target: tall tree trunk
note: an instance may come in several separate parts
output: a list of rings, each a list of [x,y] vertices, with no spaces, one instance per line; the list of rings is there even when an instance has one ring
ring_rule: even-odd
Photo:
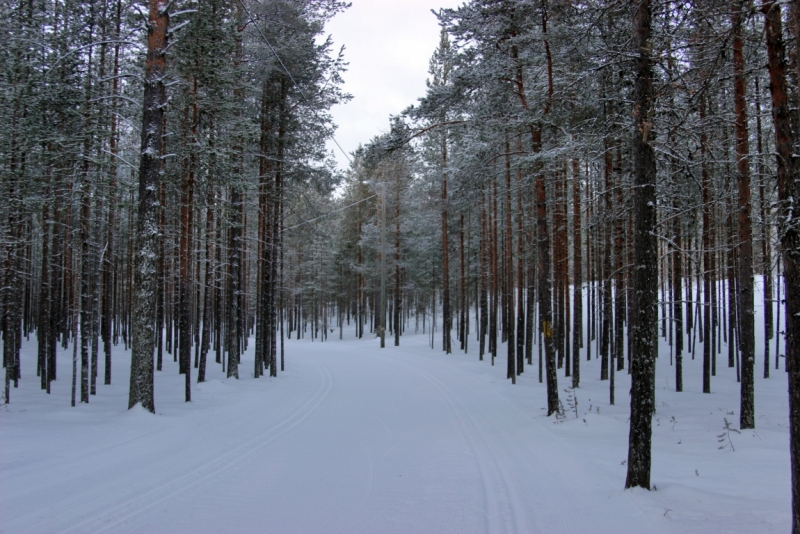
[[[158,220],[158,200],[157,195],[161,169],[160,158],[164,134],[163,121],[166,98],[163,80],[165,76],[168,17],[163,0],[149,0],[149,16],[143,109],[141,152],[139,172],[139,201],[136,231],[137,244],[134,288],[133,333],[129,403],[129,409],[137,404],[154,413],[153,370],[153,355],[155,342]]]
[[[238,368],[240,351],[240,318],[242,259],[241,249],[242,241],[243,202],[239,183],[231,187],[230,201],[231,207],[228,254],[227,315],[225,322],[226,340],[226,348],[228,355],[227,377],[239,378]]]
[[[516,252],[517,260],[516,289],[517,323],[516,327],[517,331],[516,349],[517,365],[517,374],[521,374],[524,370],[526,330],[526,313],[524,295],[524,267],[526,262],[524,260],[524,245],[525,241],[524,224],[523,191],[522,168],[518,164],[517,171],[517,191],[516,195],[517,199],[517,245]],[[521,133],[517,133],[517,151],[522,154],[522,138]]]
[[[624,321],[626,304],[625,297],[624,260],[623,228],[624,224],[623,212],[624,208],[622,189],[622,156],[619,144],[617,144],[615,171],[615,191],[614,195],[617,211],[615,215],[613,228],[614,236],[614,245],[613,249],[614,261],[614,347],[612,365],[616,359],[616,370],[624,370]]]
[[[211,325],[211,319],[213,288],[214,220],[215,191],[212,177],[210,175],[207,185],[206,220],[205,245],[205,276],[203,302],[201,343],[200,348],[200,360],[198,368],[198,383],[204,382],[208,350],[210,345]],[[212,169],[216,167],[212,164]]]
[[[539,277],[538,284],[540,325],[544,338],[547,397],[547,416],[551,415],[559,410],[556,368],[556,358],[553,334],[552,297],[552,270],[550,258],[550,243],[547,216],[547,199],[544,173],[538,168],[535,178],[538,254],[537,268]],[[532,145],[535,153],[541,151],[541,130],[537,127],[532,127]]]
[[[581,188],[579,165],[578,159],[573,159],[572,165],[573,197],[573,319],[573,344],[572,353],[573,357],[572,384],[573,389],[579,387],[580,381],[580,349],[582,345],[583,331],[582,255],[581,210]]]
[[[402,296],[401,289],[400,246],[400,237],[401,233],[400,224],[400,169],[396,169],[395,206],[395,277],[394,304],[393,308],[394,318],[393,322],[394,328],[394,346],[400,346],[401,325]],[[461,325],[463,325],[464,273],[464,256],[463,213],[460,220],[461,222],[461,255],[460,259],[461,271],[462,307],[462,316]],[[462,334],[462,345],[464,342],[464,338]]]
[[[611,353],[612,294],[611,287],[612,226],[611,177],[613,170],[613,159],[612,154],[613,142],[606,138],[604,154],[604,211],[605,215],[603,237],[603,252],[601,269],[602,291],[601,336],[601,347],[600,351],[601,361],[601,371],[600,380],[609,380],[609,367],[614,363],[608,361],[612,358]],[[608,111],[606,115],[608,120]]]
[[[114,315],[114,300],[113,296],[115,244],[114,238],[116,227],[117,194],[116,187],[117,170],[118,138],[117,97],[119,93],[119,65],[120,43],[116,42],[114,46],[112,76],[112,112],[110,120],[110,132],[109,147],[111,154],[108,191],[109,197],[107,227],[106,247],[102,269],[103,295],[103,300],[101,324],[101,337],[103,344],[105,360],[104,371],[104,384],[111,384],[112,323]],[[115,27],[114,38],[119,41],[121,22],[122,1],[118,0],[116,4],[114,21]]]
[[[254,377],[260,377],[269,362],[271,332],[269,324],[270,288],[270,276],[272,225],[272,217],[271,210],[274,205],[274,158],[274,145],[273,141],[274,131],[274,101],[271,97],[273,83],[265,82],[262,86],[262,94],[260,126],[259,191],[258,246],[258,293],[256,345],[254,367]]]
[[[489,327],[489,349],[492,355],[491,360],[493,366],[497,355],[498,343],[498,319],[497,315],[498,309],[498,220],[497,197],[497,179],[492,179],[492,191],[490,209],[490,267],[491,293]]]
[[[43,226],[42,244],[41,273],[39,307],[39,315],[37,323],[38,351],[38,370],[41,381],[41,389],[46,390],[49,382],[47,361],[50,350],[49,346],[51,342],[50,323],[52,297],[49,272],[51,223],[50,218],[50,188],[48,175],[48,182],[44,194],[46,201],[43,207],[42,227]]]
[[[738,301],[739,305],[739,344],[741,355],[741,393],[740,428],[755,428],[754,405],[754,368],[755,364],[753,262],[752,253],[751,209],[749,150],[742,34],[742,0],[733,0],[732,9],[734,84],[735,124],[734,122],[737,164],[739,235]]]
[[[168,267],[167,262],[166,239],[166,186],[162,181],[159,188],[160,207],[158,216],[159,222],[157,273],[158,281],[157,285],[156,324],[156,370],[161,371],[163,364],[164,341],[166,328],[167,352],[171,351],[171,323],[168,324],[168,319],[166,302],[167,294],[167,275]]]
[[[761,233],[763,290],[764,326],[764,369],[763,374],[764,378],[769,378],[770,372],[770,341],[773,337],[774,313],[772,265],[771,220],[771,208],[766,208],[767,201],[765,197],[765,183],[766,177],[764,171],[763,140],[759,76],[754,76],[757,138],[757,163]],[[776,362],[778,357],[776,352]]]
[[[83,123],[84,133],[82,170],[80,184],[81,193],[79,223],[80,255],[80,326],[81,383],[80,394],[80,402],[89,403],[89,375],[90,371],[89,354],[89,348],[92,336],[92,313],[93,303],[92,272],[93,268],[91,239],[92,235],[91,202],[94,192],[94,186],[92,176],[92,166],[89,155],[93,151],[91,131],[94,127],[91,110],[94,45],[89,45],[86,62],[87,68],[85,86],[84,118]],[[96,4],[92,3],[89,10],[89,27],[88,36],[91,43],[94,39],[95,9]]]
[[[504,261],[505,285],[504,332],[507,338],[507,378],[512,379],[512,384],[516,384],[516,356],[515,351],[516,345],[514,333],[515,323],[514,317],[515,313],[513,290],[514,284],[513,249],[512,209],[511,190],[511,179],[510,158],[508,154],[510,150],[508,140],[506,140],[505,177],[506,194],[505,209],[505,248]]]
[[[269,291],[270,301],[268,311],[269,315],[270,335],[269,354],[270,376],[277,376],[277,317],[278,263],[279,259],[281,218],[283,199],[283,178],[284,168],[283,164],[285,149],[288,114],[287,106],[288,88],[286,79],[282,76],[280,82],[279,103],[278,110],[279,114],[277,144],[277,157],[274,188],[275,195],[272,204],[271,237],[269,241],[270,251],[270,284]]]
[[[711,359],[714,348],[710,338],[711,326],[711,308],[712,304],[711,281],[715,277],[713,268],[711,247],[712,235],[711,223],[713,206],[711,205],[710,190],[710,182],[706,155],[708,142],[705,125],[706,113],[705,97],[701,95],[700,106],[701,134],[700,138],[701,160],[701,178],[703,213],[702,247],[703,251],[703,318],[702,322],[703,352],[703,393],[710,393]],[[695,327],[700,329],[700,317],[698,313]]]
[[[650,489],[652,420],[655,400],[655,361],[657,346],[657,270],[656,215],[656,161],[652,141],[653,102],[654,96],[651,51],[651,12],[649,0],[631,3],[635,11],[633,19],[633,39],[636,56],[635,62],[634,113],[636,127],[633,133],[633,142],[635,163],[634,174],[634,276],[633,280],[634,298],[631,322],[632,350],[631,366],[632,372],[630,428],[626,488],[637,486]]]
[[[683,343],[684,339],[683,322],[683,310],[682,306],[683,294],[682,286],[683,282],[683,262],[684,252],[682,248],[682,228],[679,220],[674,223],[674,245],[672,280],[674,300],[673,307],[673,312],[675,331],[675,368],[676,392],[683,392]],[[677,200],[675,200],[673,206],[676,211],[678,210]]]
[[[447,161],[448,153],[446,132],[442,133],[441,148],[442,172],[441,199],[441,225],[442,247],[442,299],[443,321],[442,329],[443,341],[443,349],[447,354],[451,353],[451,341],[450,337],[451,323],[449,280],[448,211],[447,172]]]
[[[798,159],[793,153],[793,134],[790,113],[786,75],[785,47],[782,36],[782,25],[781,4],[770,0],[762,0],[762,10],[766,17],[766,40],[777,160],[777,174],[779,205],[780,244],[784,263],[784,278],[786,294],[786,353],[789,384],[790,439],[792,486],[792,534],[800,534],[800,231],[791,204],[796,195],[793,177],[798,171]]]
[[[81,371],[80,402],[89,403],[89,347],[92,335],[92,322],[93,294],[91,280],[93,265],[91,239],[92,228],[91,221],[91,211],[92,185],[90,181],[88,160],[84,166],[83,181],[81,185],[80,238],[81,253],[80,258],[81,269],[80,284],[80,347]]]
[[[480,231],[480,281],[480,314],[479,337],[479,360],[483,360],[487,334],[489,301],[488,300],[488,279],[490,275],[489,271],[488,232],[487,209],[488,209],[488,193],[484,190],[482,193]]]
[[[191,368],[193,289],[192,259],[193,242],[194,212],[195,160],[197,124],[198,116],[197,96],[198,80],[196,76],[192,77],[191,105],[191,117],[187,107],[187,120],[189,128],[188,142],[189,146],[189,152],[184,171],[181,186],[181,225],[179,259],[179,304],[180,362],[179,367],[180,373],[185,374],[185,402],[191,402]]]
[[[242,284],[243,206],[242,190],[244,141],[241,133],[234,136],[232,155],[232,184],[230,188],[230,227],[228,231],[228,266],[226,290],[225,347],[228,357],[227,378],[239,378],[240,335],[241,299]],[[241,3],[237,3],[236,8],[237,31],[235,37],[234,63],[237,70],[243,59],[243,48],[241,30],[244,26],[244,11]],[[244,103],[244,93],[242,87],[237,85],[234,90],[235,116],[240,116]]]
[[[57,174],[54,180],[54,189],[53,193],[54,199],[52,232],[52,250],[49,275],[50,295],[49,299],[50,315],[48,319],[49,339],[47,346],[48,350],[46,368],[47,366],[47,392],[50,393],[50,383],[56,379],[56,365],[58,338],[60,333],[61,319],[63,312],[63,303],[61,297],[63,286],[63,245],[61,223],[62,196],[59,191],[59,182]]]

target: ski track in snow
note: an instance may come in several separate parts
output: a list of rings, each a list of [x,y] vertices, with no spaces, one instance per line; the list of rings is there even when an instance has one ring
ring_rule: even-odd
[[[514,387],[505,378],[505,364],[492,366],[464,353],[447,355],[429,349],[427,336],[407,335],[398,347],[376,348],[374,339],[319,342],[288,341],[287,372],[254,381],[245,371],[252,363],[252,349],[243,357],[241,381],[229,380],[215,367],[210,381],[196,387],[192,404],[180,403],[183,381],[171,360],[157,376],[157,416],[140,410],[122,411],[127,391],[119,364],[116,386],[99,386],[91,404],[68,409],[59,396],[68,389],[70,358],[60,358],[60,391],[45,396],[32,376],[25,376],[9,408],[0,412],[0,532],[57,532],[61,534],[93,532],[485,532],[489,533],[770,532],[788,529],[788,450],[784,450],[786,403],[783,376],[757,385],[758,435],[735,434],[736,453],[721,451],[716,436],[723,415],[738,407],[735,381],[720,375],[714,383],[715,397],[694,392],[699,361],[684,360],[688,393],[675,394],[659,382],[653,475],[660,491],[623,490],[627,441],[627,373],[617,375],[619,406],[607,406],[607,383],[596,380],[599,361],[582,362],[583,386],[570,394],[580,396],[581,406],[561,421],[544,416],[544,385],[537,382],[535,366],[527,366]],[[35,368],[35,344],[26,344],[22,369]],[[565,403],[564,377],[559,393]]]
[[[435,388],[445,400],[458,420],[481,473],[486,521],[486,532],[530,532],[524,522],[515,512],[523,510],[515,493],[509,490],[508,478],[503,467],[498,461],[486,439],[460,398],[440,380],[422,369],[403,364],[403,366],[421,376]]]
[[[323,402],[330,392],[332,387],[331,375],[325,367],[314,362],[321,376],[320,386],[306,404],[279,423],[267,429],[235,447],[200,470],[188,473],[162,486],[135,498],[97,517],[59,532],[65,534],[90,530],[99,533],[113,531],[119,526],[132,518],[143,514],[155,506],[162,504],[163,500],[169,499],[200,485],[234,465],[245,460],[250,456],[260,451],[272,442],[293,429],[301,423]],[[120,510],[134,509],[121,517],[116,516]],[[97,530],[91,527],[99,523],[103,526]]]
[[[459,421],[480,469],[485,493],[484,502],[486,509],[486,532],[599,532],[618,523],[596,498],[571,481],[581,478],[569,462],[555,468],[549,458],[551,452],[571,448],[563,439],[556,437],[548,427],[550,419],[535,418],[472,377],[445,363],[431,362],[438,370],[482,400],[468,405],[461,396],[439,378],[419,367],[410,365],[400,360],[393,360],[423,377],[442,395]],[[576,502],[593,517],[594,527],[589,530],[583,527],[583,522],[575,519],[575,511],[572,505]],[[510,434],[506,429],[518,427],[530,423],[528,449],[519,443],[519,436]],[[503,408],[495,413],[487,413],[481,406],[498,408],[498,403]],[[580,452],[572,449],[573,458],[580,458]],[[539,461],[530,462],[530,457],[535,454]],[[519,484],[527,480],[534,484]],[[591,468],[581,463],[581,468]],[[494,397],[493,401],[482,397]]]

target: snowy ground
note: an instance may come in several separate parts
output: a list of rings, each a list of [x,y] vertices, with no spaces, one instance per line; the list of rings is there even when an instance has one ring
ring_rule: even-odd
[[[505,359],[479,362],[473,336],[470,355],[429,349],[428,336],[405,334],[399,347],[380,348],[375,338],[338,340],[337,330],[327,342],[287,341],[287,368],[276,378],[252,379],[252,349],[243,357],[241,381],[227,380],[212,362],[207,383],[193,386],[193,403],[183,403],[183,381],[170,357],[156,379],[156,415],[127,409],[128,353],[116,350],[113,385],[101,385],[89,405],[69,406],[71,351],[60,354],[58,379],[50,396],[39,390],[35,372],[35,341],[24,343],[23,377],[9,404],[0,411],[0,532],[305,532],[588,532],[789,532],[790,489],[787,380],[782,368],[765,381],[759,361],[756,374],[757,430],[731,434],[719,442],[726,419],[738,429],[739,394],[734,372],[721,357],[710,395],[701,393],[701,359],[685,359],[685,393],[674,393],[674,370],[665,347],[658,362],[657,414],[654,422],[652,491],[625,489],[630,381],[627,372],[617,374],[617,406],[608,405],[608,381],[599,381],[599,361],[582,362],[582,385],[573,393],[560,370],[560,395],[566,409],[565,418],[545,417],[545,386],[539,383],[535,363],[512,385],[505,378]]]

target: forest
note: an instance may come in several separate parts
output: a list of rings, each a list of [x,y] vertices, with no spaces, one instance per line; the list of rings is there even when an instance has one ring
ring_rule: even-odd
[[[793,205],[800,186],[800,6],[797,1],[694,0],[468,0],[456,9],[435,10],[442,34],[430,58],[427,92],[351,155],[349,169],[340,172],[325,144],[337,134],[329,109],[352,98],[342,87],[348,56],[325,32],[325,24],[350,6],[341,0],[4,0],[0,5],[0,110],[0,325],[5,373],[4,402],[10,404],[23,374],[49,395],[53,381],[71,381],[71,406],[100,397],[118,366],[130,366],[129,404],[155,412],[154,376],[169,361],[177,362],[186,403],[214,365],[229,378],[276,376],[291,362],[288,339],[333,340],[352,328],[357,338],[379,337],[381,346],[403,344],[403,334],[425,332],[430,346],[449,354],[477,349],[478,358],[502,366],[510,387],[526,370],[545,386],[548,417],[564,413],[564,387],[580,388],[586,363],[598,359],[610,404],[628,403],[627,392],[614,387],[617,373],[632,375],[626,486],[651,489],[651,437],[655,406],[655,366],[669,366],[676,392],[683,392],[685,359],[702,360],[702,393],[713,393],[718,370],[731,367],[739,384],[738,430],[757,428],[756,376],[788,381],[793,533],[800,533],[800,231]],[[26,342],[36,346],[36,369],[23,369],[19,353]],[[57,357],[71,356],[71,376],[57,375]],[[253,368],[243,369],[242,354],[253,350]],[[114,356],[130,350],[130,363]]]

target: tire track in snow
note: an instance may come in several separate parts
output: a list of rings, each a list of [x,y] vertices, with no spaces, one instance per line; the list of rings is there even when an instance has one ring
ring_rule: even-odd
[[[391,360],[411,370],[431,384],[444,398],[457,418],[470,446],[479,468],[481,474],[484,493],[484,502],[486,518],[485,526],[486,532],[496,532],[496,525],[500,526],[502,532],[530,532],[523,516],[519,515],[524,509],[515,492],[511,490],[507,473],[480,428],[459,396],[441,380],[426,371],[399,361]]]
[[[275,440],[295,428],[314,412],[332,390],[332,375],[323,365],[311,360],[321,375],[320,386],[306,403],[280,422],[241,443],[208,464],[201,470],[193,470],[143,494],[132,497],[121,504],[59,532],[63,534],[74,532],[104,532],[113,531],[119,526],[171,498],[192,489],[229,468],[235,464],[258,452]],[[131,510],[120,517],[116,515],[126,510]]]

